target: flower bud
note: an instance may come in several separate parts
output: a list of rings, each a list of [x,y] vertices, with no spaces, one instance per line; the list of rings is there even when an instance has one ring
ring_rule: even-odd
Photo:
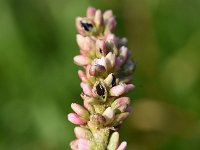
[[[96,42],[96,56],[99,58],[103,57],[101,56],[106,56],[106,46],[104,41],[103,40],[99,40],[99,38]]]
[[[84,99],[84,106],[90,113],[94,113],[95,112],[93,106],[86,101]]]
[[[88,37],[85,37],[84,45],[83,49],[86,51],[91,52],[93,49],[94,51],[95,53],[95,46],[96,48],[95,42],[92,38]]]
[[[84,94],[89,95],[87,96],[92,96],[92,89],[89,84],[81,82],[81,84],[80,85],[83,90]]]
[[[107,68],[108,60],[105,59],[105,57],[101,57],[100,59],[94,59],[93,64],[93,65],[97,64],[105,67],[107,71]]]
[[[117,80],[114,74],[112,73],[111,74],[110,73],[104,81],[105,85],[106,83],[106,86],[110,87],[111,86],[112,87],[116,86],[117,82]]]
[[[86,76],[86,73],[84,71],[80,70],[79,69],[78,74],[79,78],[83,81],[81,82],[88,82],[88,80]]]
[[[134,88],[134,85],[130,84],[120,84],[116,86],[115,86],[110,89],[110,91],[109,91],[111,96],[117,96],[117,97],[123,94],[128,92]]]
[[[105,67],[101,65],[95,64],[97,65],[91,65],[89,72],[91,76],[99,76],[103,75],[106,71]]]
[[[115,65],[116,59],[115,54],[114,54],[110,52],[105,56],[107,57],[105,57],[107,64],[107,70],[109,70],[113,69],[113,68]]]
[[[73,104],[72,102],[71,107],[74,111],[75,112],[80,116],[85,119],[88,119],[89,118],[89,114],[87,110],[82,106],[78,104],[74,103]]]
[[[74,61],[77,65],[82,66],[84,66],[90,63],[90,60],[88,59],[89,58],[81,55],[78,55],[74,57]]]
[[[117,132],[115,132],[111,135],[107,149],[110,150],[116,150],[119,142],[119,133]]]
[[[74,140],[70,142],[70,146],[72,150],[77,150],[78,148],[78,139]]]
[[[92,19],[94,18],[96,10],[96,8],[92,7],[88,7],[87,12],[86,14],[87,18]]]
[[[128,57],[128,48],[124,46],[122,46],[119,50],[119,58],[120,56],[123,60],[124,62]]]
[[[112,17],[108,19],[105,29],[104,33],[107,34],[113,31],[117,23],[116,22],[115,17],[112,16]]]
[[[103,113],[104,118],[105,117],[107,125],[108,124],[110,123],[114,120],[115,114],[114,110],[110,107],[108,107]]]
[[[74,132],[77,138],[80,139],[81,138],[89,140],[92,139],[92,135],[90,131],[88,129],[81,127],[75,127]]]
[[[103,15],[103,19],[106,21],[113,16],[113,14],[112,10],[109,10],[105,11]]]
[[[77,34],[76,38],[78,45],[81,50],[81,51],[89,53],[91,53],[92,50],[95,50],[95,42],[92,38],[88,37],[85,37],[79,34]]]
[[[99,10],[96,10],[94,20],[94,22],[97,28],[99,28],[102,24],[103,26],[103,16],[101,10],[97,9]]]
[[[118,43],[118,38],[113,34],[111,33],[107,35],[106,38],[106,42],[108,43],[112,43],[113,45],[112,46],[119,44]]]
[[[119,109],[121,112],[125,110],[123,108],[125,107],[126,110],[127,105],[131,104],[130,103],[130,98],[128,97],[121,97],[117,99],[111,104],[111,107],[114,109]]]
[[[88,121],[82,118],[78,115],[75,113],[71,113],[69,114],[68,115],[68,120],[74,124],[78,125],[82,125],[86,123]]]
[[[127,144],[127,143],[128,142],[124,141],[118,146],[117,150],[126,150]]]
[[[78,150],[89,150],[94,149],[94,145],[96,145],[94,143],[88,140],[80,138],[79,140],[78,138]]]
[[[76,40],[78,45],[80,49],[83,49],[84,45],[85,37],[80,34],[77,34],[76,36]]]
[[[85,69],[86,76],[90,82],[88,83],[92,83],[94,79],[93,76],[91,76],[89,72],[91,65],[92,64],[88,64]]]

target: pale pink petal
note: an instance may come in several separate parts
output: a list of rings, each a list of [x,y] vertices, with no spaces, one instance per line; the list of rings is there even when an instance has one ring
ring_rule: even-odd
[[[82,127],[75,127],[74,132],[77,138],[80,139],[80,138],[84,139],[88,139],[88,140],[92,138],[92,134],[90,130],[86,128]]]
[[[75,140],[74,140],[70,142],[70,146],[72,150],[78,150],[78,139],[77,139]]]
[[[108,19],[105,30],[105,34],[107,34],[113,31],[117,23],[115,19],[116,18],[112,16],[112,17]]]
[[[82,125],[86,123],[88,121],[85,120],[75,113],[72,113],[68,114],[68,120],[74,124],[78,125]]]
[[[96,45],[95,41],[91,38],[89,37],[85,37],[83,48],[83,50],[88,51],[86,52],[91,52],[93,50],[95,52]]]
[[[113,14],[112,10],[108,10],[104,12],[103,17],[106,22],[111,16],[112,18]]]
[[[135,87],[131,84],[126,84],[128,85],[124,84],[120,84],[120,85],[115,86],[110,89],[110,95],[113,96],[119,96],[123,94],[128,92],[134,88]]]
[[[76,40],[78,45],[80,49],[84,49],[84,45],[85,37],[79,34],[76,35]]]
[[[125,150],[127,146],[127,142],[125,141],[121,143],[117,149],[118,150]]]
[[[94,18],[96,10],[96,8],[92,7],[88,7],[87,11],[86,16],[91,19]]]
[[[97,64],[103,66],[106,68],[107,68],[107,63],[105,59],[105,57],[103,57],[99,59],[94,59],[93,65],[94,63],[94,65]]]
[[[83,90],[84,94],[89,95],[87,96],[92,96],[92,89],[89,84],[81,82],[81,84],[80,85]]]
[[[109,123],[113,121],[115,116],[115,114],[114,110],[110,107],[108,107],[103,113],[102,115],[106,118],[106,122]]]
[[[97,27],[98,27],[103,24],[103,16],[101,10],[98,9],[95,13],[94,21],[96,26]]]
[[[78,142],[78,149],[81,150],[90,150],[90,141],[85,139],[79,139]]]
[[[77,65],[82,66],[84,66],[90,63],[90,59],[89,61],[88,57],[82,55],[78,55],[74,57],[74,61]]]
[[[105,60],[107,63],[107,68],[108,70],[113,68],[114,67],[116,62],[116,58],[115,54],[114,54],[111,52],[110,52],[106,55]]]
[[[74,111],[75,112],[80,116],[84,118],[85,119],[89,118],[89,114],[87,110],[82,106],[78,104],[74,103],[73,104],[72,102],[71,107]]]

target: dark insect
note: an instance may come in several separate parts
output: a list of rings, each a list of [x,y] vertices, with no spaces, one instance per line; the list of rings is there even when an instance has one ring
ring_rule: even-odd
[[[105,97],[104,94],[105,94],[105,90],[103,86],[99,83],[96,87],[97,93],[99,96],[103,96],[103,99]]]
[[[112,74],[113,79],[112,82],[112,87],[115,86],[116,86],[116,76],[115,78],[114,74]]]
[[[85,23],[81,21],[80,24],[81,22],[81,27],[84,28],[85,31],[90,31],[93,27],[93,25],[89,23]]]

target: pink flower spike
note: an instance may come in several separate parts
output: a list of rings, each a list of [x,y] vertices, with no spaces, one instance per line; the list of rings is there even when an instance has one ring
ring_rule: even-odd
[[[88,121],[85,120],[75,113],[72,113],[68,114],[68,120],[74,124],[78,125],[82,125],[86,123]]]
[[[116,86],[115,86],[110,89],[110,95],[113,96],[119,96],[123,94],[128,92],[134,88],[134,85],[130,84],[125,85],[127,84],[121,84]]]
[[[92,89],[89,84],[81,82],[81,84],[80,85],[83,90],[84,94],[86,94],[88,96],[92,96]]]
[[[95,15],[96,9],[97,8],[92,7],[88,7],[86,15],[88,18],[93,19]]]
[[[74,61],[77,65],[81,66],[85,66],[85,65],[89,64],[90,61],[89,60],[87,57],[80,55],[78,55],[74,57]]]
[[[125,150],[127,146],[127,142],[125,141],[123,141],[119,146],[117,149],[118,150]]]
[[[71,106],[74,112],[67,115],[69,121],[76,125],[74,132],[77,139],[71,142],[70,145],[72,150],[92,150],[96,149],[101,150],[125,150],[127,146],[126,142],[119,143],[119,135],[118,131],[122,123],[129,115],[131,110],[129,97],[125,97],[125,94],[135,87],[130,82],[132,78],[136,63],[131,57],[131,51],[128,47],[127,39],[118,37],[112,32],[117,24],[115,17],[113,14],[112,10],[103,11],[94,7],[88,7],[86,14],[86,16],[76,18],[76,27],[78,31],[76,39],[80,53],[76,56],[73,59],[76,64],[82,67],[82,69],[78,70],[78,75],[81,81],[80,85],[82,90],[80,95],[83,101],[83,105],[72,103]]]

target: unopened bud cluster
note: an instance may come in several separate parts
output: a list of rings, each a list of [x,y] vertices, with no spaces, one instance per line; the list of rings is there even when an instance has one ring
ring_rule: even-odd
[[[111,10],[108,10],[103,13],[99,10],[92,7],[88,7],[86,17],[77,17],[76,21],[76,25],[78,32],[76,39],[80,50],[80,55],[74,56],[74,62],[78,65],[83,67],[83,70],[79,70],[78,74],[82,82],[80,85],[83,91],[81,94],[84,106],[74,103],[70,105],[73,110],[73,113],[68,114],[68,120],[74,124],[81,126],[75,127],[74,131],[77,139],[76,139],[70,143],[71,149],[76,150],[125,150],[127,145],[126,141],[119,144],[119,135],[118,130],[123,121],[127,118],[130,112],[130,98],[123,95],[134,88],[134,85],[130,84],[133,72],[135,68],[135,64],[131,59],[131,52],[127,47],[127,38],[117,38],[112,32],[116,25],[116,21]]]

